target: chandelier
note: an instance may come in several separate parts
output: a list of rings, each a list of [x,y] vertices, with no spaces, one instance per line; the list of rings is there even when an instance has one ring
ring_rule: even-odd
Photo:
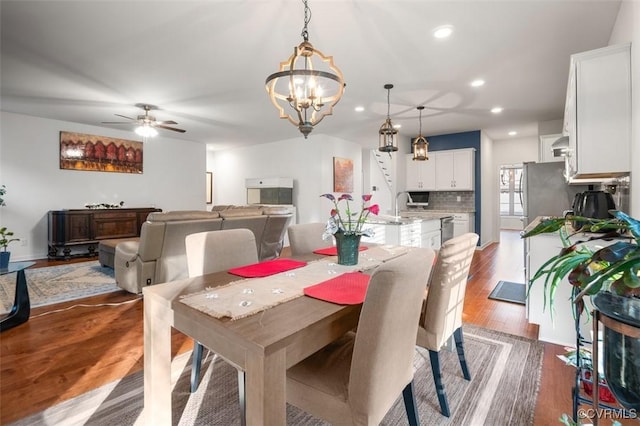
[[[388,152],[390,156],[392,154],[390,153],[398,150],[397,141],[397,131],[394,127],[391,121],[390,116],[390,103],[389,99],[390,93],[390,89],[394,88],[393,84],[385,84],[384,87],[387,91],[387,104],[388,108],[387,113],[387,117],[385,121],[380,128],[379,133],[379,151]]]
[[[416,108],[420,111],[419,122],[419,136],[412,142],[413,148],[413,160],[423,161],[428,160],[428,142],[426,138],[422,136],[422,111],[424,108],[424,106],[419,106]]]
[[[279,111],[279,117],[288,120],[298,128],[305,138],[326,115],[331,115],[334,107],[342,97],[345,85],[343,75],[339,68],[334,64],[332,56],[327,56],[313,47],[309,40],[307,27],[311,18],[311,13],[306,0],[302,0],[304,4],[304,25],[302,32],[303,42],[294,49],[293,55],[286,60],[280,63],[279,71],[268,76],[265,83],[271,102]]]

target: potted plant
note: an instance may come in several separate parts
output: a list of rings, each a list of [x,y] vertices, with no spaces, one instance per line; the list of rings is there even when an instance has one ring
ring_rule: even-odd
[[[376,204],[365,206],[371,199],[372,195],[363,195],[361,208],[359,212],[351,210],[349,202],[355,201],[350,194],[343,194],[337,199],[333,194],[327,193],[320,196],[326,198],[333,202],[334,208],[330,211],[330,216],[325,233],[325,236],[333,235],[336,240],[336,247],[338,255],[338,264],[345,265],[356,265],[358,262],[358,257],[360,240],[362,235],[371,236],[373,232],[368,229],[362,229],[370,213],[377,215],[380,207]],[[345,202],[345,207],[344,212],[341,212],[339,204],[343,201]]]
[[[604,332],[604,373],[609,387],[620,404],[629,409],[640,409],[640,338],[634,337],[640,329],[640,222],[620,211],[611,210],[614,219],[596,219],[581,217],[553,218],[544,220],[533,229],[522,235],[526,238],[545,233],[557,232],[563,244],[561,251],[543,264],[530,280],[529,289],[539,280],[544,282],[545,306],[548,300],[552,312],[556,288],[565,277],[574,288],[573,300],[576,316],[580,315],[585,309],[584,295],[591,296],[591,301],[601,314],[627,327],[632,332],[625,334],[605,325]],[[583,241],[573,242],[566,223],[571,220],[584,223],[580,231],[586,230],[597,233]],[[587,247],[586,242],[614,238],[615,242],[603,248],[593,249]]]
[[[11,252],[7,251],[8,244],[14,241],[20,241],[16,238],[11,238],[14,234],[5,227],[0,227],[0,269],[7,269],[10,257],[10,253]],[[0,206],[5,206],[4,197],[6,193],[6,189],[5,185],[0,185]]]

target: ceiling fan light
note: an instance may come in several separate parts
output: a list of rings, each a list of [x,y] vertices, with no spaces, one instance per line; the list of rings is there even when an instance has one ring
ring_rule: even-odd
[[[143,137],[154,137],[158,135],[158,131],[154,128],[148,125],[149,124],[145,124],[140,126],[139,126],[135,129],[135,133]]]

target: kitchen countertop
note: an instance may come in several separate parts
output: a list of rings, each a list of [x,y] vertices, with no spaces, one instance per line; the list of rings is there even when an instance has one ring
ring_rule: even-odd
[[[396,225],[403,225],[415,223],[418,223],[436,220],[440,220],[441,217],[405,217],[401,216],[398,219],[393,216],[385,215],[380,215],[376,218],[369,217],[365,223],[373,224]],[[446,217],[446,215],[442,216],[442,217]]]

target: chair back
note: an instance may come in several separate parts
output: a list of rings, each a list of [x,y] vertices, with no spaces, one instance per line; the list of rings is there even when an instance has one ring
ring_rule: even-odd
[[[474,233],[466,233],[447,241],[442,245],[437,255],[436,262],[429,283],[426,301],[423,305],[423,311],[420,318],[420,327],[424,329],[418,334],[418,345],[433,351],[438,351],[455,330],[462,326],[462,317],[465,294],[469,271],[479,236]]]
[[[327,241],[323,239],[323,233],[325,232],[326,224],[324,223],[313,223],[297,224],[288,226],[288,231],[287,229],[290,246],[292,256],[302,255],[311,253],[315,250],[332,245],[331,240]]]
[[[413,380],[413,363],[418,322],[425,286],[434,263],[435,253],[432,249],[420,248],[380,265],[372,275],[360,316],[354,345],[348,392],[351,409],[355,424],[378,424],[383,418],[403,390]]]
[[[248,229],[231,229],[190,234],[185,238],[188,269],[189,277],[198,276],[258,262],[257,247],[254,233]]]

